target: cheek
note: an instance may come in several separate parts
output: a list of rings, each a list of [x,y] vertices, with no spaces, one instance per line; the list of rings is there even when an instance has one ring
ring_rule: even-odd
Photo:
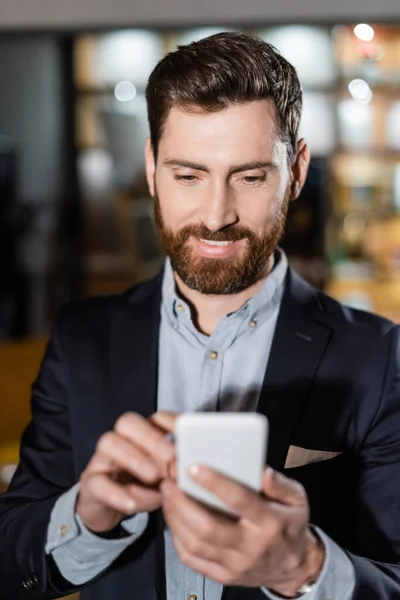
[[[251,197],[247,197],[246,202],[241,203],[240,209],[238,211],[239,220],[242,225],[247,227],[259,235],[263,235],[270,228],[271,224],[276,218],[278,212],[279,200],[277,197],[272,197],[271,194],[265,192],[259,195],[258,197],[253,193]]]
[[[156,177],[157,194],[159,201],[162,215],[165,223],[172,228],[180,227],[188,224],[192,224],[198,220],[199,207],[201,204],[201,194],[195,192],[190,188],[186,189],[182,186],[179,186],[171,176],[160,175]]]
[[[246,225],[256,232],[263,233],[268,230],[272,222],[275,222],[280,213],[280,210],[285,201],[289,180],[289,174],[287,169],[281,168],[271,175],[265,186],[257,190],[242,191],[236,195],[238,215],[242,223]]]

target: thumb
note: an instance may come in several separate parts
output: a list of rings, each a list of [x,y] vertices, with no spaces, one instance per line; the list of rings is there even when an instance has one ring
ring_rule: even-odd
[[[271,467],[267,467],[264,471],[262,481],[262,491],[268,500],[274,501],[278,503],[290,506],[301,506],[307,504],[307,495],[302,485],[298,482],[285,476],[277,471],[273,470]]]

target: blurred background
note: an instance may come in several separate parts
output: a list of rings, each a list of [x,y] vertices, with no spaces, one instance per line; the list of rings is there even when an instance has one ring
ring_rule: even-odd
[[[26,4],[4,0],[0,7],[0,466],[4,486],[18,458],[19,436],[29,417],[29,386],[35,378],[55,312],[60,304],[81,297],[119,292],[157,272],[164,258],[153,226],[152,205],[145,182],[143,147],[148,131],[144,93],[148,75],[163,55],[177,46],[226,29],[255,33],[274,45],[297,69],[304,91],[304,110],[300,133],[307,138],[313,157],[307,182],[300,199],[291,207],[283,244],[292,265],[310,282],[350,306],[373,311],[400,323],[400,8],[391,0],[354,9],[354,3],[337,2],[335,15],[314,1],[303,11],[291,0],[284,0],[272,8],[254,0],[242,7],[225,1],[215,4],[174,1],[169,9],[153,6],[152,1],[134,8],[119,0],[112,9],[104,3],[72,2],[57,8],[46,0]]]

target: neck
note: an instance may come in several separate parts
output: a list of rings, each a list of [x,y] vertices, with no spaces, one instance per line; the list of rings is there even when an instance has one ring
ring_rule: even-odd
[[[236,294],[220,295],[206,295],[191,289],[184,283],[175,272],[174,275],[177,287],[180,293],[190,306],[192,310],[192,318],[198,330],[207,335],[211,335],[221,318],[239,309],[245,302],[256,294],[262,287],[266,278],[273,268],[274,262],[273,254],[269,259],[267,263],[262,276],[255,284]]]

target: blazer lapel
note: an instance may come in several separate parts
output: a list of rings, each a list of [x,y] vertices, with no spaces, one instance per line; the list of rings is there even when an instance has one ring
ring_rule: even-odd
[[[330,338],[331,330],[325,325],[316,321],[323,311],[315,291],[299,277],[289,269],[283,298],[267,368],[259,400],[258,411],[268,416],[270,426],[267,461],[273,468],[282,471],[292,436],[304,402]]]
[[[137,412],[148,418],[157,409],[157,380],[158,346],[160,319],[161,287],[162,274],[156,278],[143,284],[129,293],[122,297],[120,309],[112,314],[110,325],[110,377],[112,410],[116,418],[126,412]]]

